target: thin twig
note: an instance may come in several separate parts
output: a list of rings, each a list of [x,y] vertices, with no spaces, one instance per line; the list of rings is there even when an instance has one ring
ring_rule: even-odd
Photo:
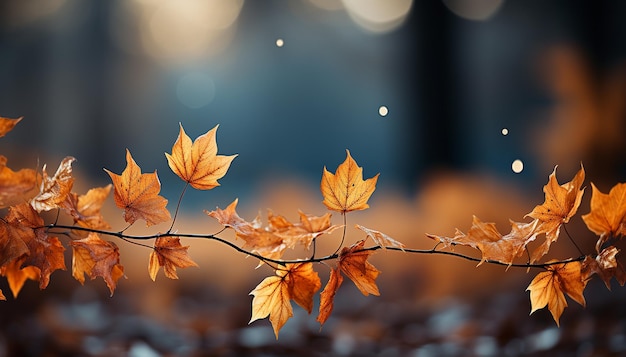
[[[268,264],[271,263],[279,265],[302,263],[310,263],[323,262],[339,258],[339,249],[332,254],[316,258],[314,257],[302,259],[276,259],[265,257],[257,253],[244,249],[230,241],[211,234],[199,234],[177,233],[166,232],[149,235],[130,235],[119,232],[100,230],[86,227],[66,225],[52,224],[38,228],[76,230],[89,232],[116,237],[128,242],[152,249],[154,247],[133,241],[136,240],[147,240],[165,237],[173,237],[214,240],[226,245],[238,252],[254,257]],[[552,265],[561,264],[584,260],[585,256],[582,252],[580,257],[546,263],[527,263],[511,264],[495,260],[483,260],[479,258],[452,251],[439,250],[435,250],[435,248],[427,249],[417,249],[393,247],[386,247],[386,250],[406,252],[416,254],[431,254],[452,256],[475,262],[481,262],[509,267],[530,268],[545,268]],[[353,252],[366,251],[375,251],[383,248],[379,244],[371,247],[367,247]]]

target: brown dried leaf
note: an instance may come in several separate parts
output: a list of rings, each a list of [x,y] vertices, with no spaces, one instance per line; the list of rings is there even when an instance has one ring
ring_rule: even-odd
[[[53,177],[48,177],[45,164],[42,171],[42,181],[40,187],[40,192],[30,201],[31,205],[37,212],[48,211],[53,209],[60,208],[64,201],[65,201],[73,186],[74,179],[72,176],[72,164],[76,159],[72,157],[65,157],[62,161]]]
[[[120,256],[118,247],[112,242],[103,241],[96,233],[90,233],[86,238],[70,242],[73,250],[72,271],[72,276],[82,284],[84,284],[85,278],[85,274],[92,280],[98,277],[102,277],[106,283],[110,291],[112,296],[116,287],[117,282],[124,274],[124,269],[120,262]]]
[[[29,169],[22,169],[18,171],[14,171],[7,167],[7,157],[0,155],[0,208],[8,207],[8,206],[27,201],[36,194],[37,184],[37,174],[35,170]]]
[[[160,237],[155,240],[154,249],[150,255],[148,267],[149,273],[152,280],[155,281],[159,268],[163,266],[165,276],[171,279],[178,279],[176,268],[196,267],[198,266],[189,256],[187,251],[190,246],[182,246],[178,237]]]

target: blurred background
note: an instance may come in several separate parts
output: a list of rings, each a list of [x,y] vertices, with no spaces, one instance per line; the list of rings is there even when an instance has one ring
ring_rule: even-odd
[[[348,227],[358,223],[386,233],[414,248],[430,248],[433,244],[423,233],[453,235],[455,227],[467,232],[474,214],[508,232],[508,218],[519,221],[543,200],[542,187],[557,164],[559,182],[568,182],[582,163],[587,171],[586,187],[593,181],[603,193],[626,176],[626,24],[626,3],[617,1],[465,0],[291,0],[287,1],[201,0],[138,0],[88,1],[66,0],[0,1],[0,116],[25,118],[0,144],[10,168],[56,167],[64,155],[76,156],[77,193],[110,182],[102,167],[119,174],[125,167],[124,148],[128,148],[144,173],[157,170],[172,212],[184,184],[169,170],[163,152],[170,152],[181,122],[192,139],[219,124],[217,139],[220,154],[239,154],[218,188],[207,192],[187,192],[176,228],[184,232],[214,233],[221,228],[201,211],[225,206],[239,197],[238,213],[248,221],[267,208],[296,222],[298,209],[318,216],[325,213],[318,185],[324,165],[333,172],[349,150],[368,177],[381,173],[369,210],[349,215]],[[347,281],[339,292],[334,315],[320,332],[316,319],[298,310],[275,341],[268,320],[248,325],[251,297],[245,295],[271,270],[254,268],[257,263],[212,242],[184,241],[200,268],[180,271],[180,281],[170,281],[160,274],[154,284],[146,272],[148,250],[118,241],[126,274],[112,299],[101,278],[82,287],[66,272],[56,272],[48,289],[39,291],[35,282],[28,282],[17,300],[0,303],[0,353],[7,355],[343,355],[524,355],[528,354],[617,355],[626,351],[626,312],[620,303],[626,295],[618,285],[611,292],[593,280],[586,290],[587,309],[573,304],[565,310],[558,330],[546,309],[527,317],[530,308],[525,288],[537,271],[506,271],[452,258],[378,253],[372,259],[380,271],[381,297],[364,297]],[[596,239],[576,216],[568,228],[580,246],[591,253]],[[563,259],[579,253],[563,238],[553,249],[551,257]],[[105,211],[115,229],[125,226],[111,199]],[[333,252],[341,236],[334,234],[319,244],[320,251]],[[589,186],[579,213],[588,213]],[[362,238],[357,231],[349,230],[348,243]],[[318,267],[324,284],[328,269]],[[168,230],[168,223],[149,231]],[[139,226],[130,232],[147,232]],[[0,287],[9,296],[5,281]]]

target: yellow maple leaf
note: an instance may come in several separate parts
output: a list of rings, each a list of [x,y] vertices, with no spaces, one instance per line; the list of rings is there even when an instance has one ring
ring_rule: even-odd
[[[558,239],[561,226],[569,221],[569,220],[576,212],[580,204],[584,190],[581,186],[585,177],[585,172],[581,164],[581,169],[577,172],[572,180],[560,186],[556,178],[556,166],[550,175],[548,183],[544,186],[545,200],[542,205],[537,205],[527,216],[540,220],[536,230],[537,234],[545,233],[546,239],[541,245],[534,250],[531,256],[531,263],[537,261],[548,252],[550,245]]]
[[[219,185],[217,180],[223,177],[226,173],[232,161],[237,155],[226,156],[217,154],[216,132],[219,125],[217,125],[206,133],[200,136],[192,143],[191,139],[184,131],[182,124],[180,124],[180,130],[178,138],[172,148],[172,154],[165,153],[169,166],[173,172],[196,189],[205,190],[211,189]]]
[[[546,267],[547,271],[539,273],[532,281],[525,291],[530,291],[531,310],[531,314],[547,305],[558,327],[559,325],[559,320],[564,308],[568,306],[564,293],[584,307],[585,305],[585,299],[582,293],[587,283],[583,279],[581,272],[581,263],[577,261],[567,263],[550,265]]]
[[[349,150],[346,150],[347,156],[344,162],[338,166],[335,174],[331,173],[324,167],[320,188],[324,198],[323,202],[328,209],[339,211],[343,213],[356,210],[363,210],[369,208],[367,202],[374,191],[379,174],[364,181],[362,173],[362,169],[351,156]]]
[[[249,294],[254,296],[252,303],[252,315],[249,323],[269,316],[277,339],[280,330],[289,318],[293,316],[293,311],[290,300],[293,300],[310,314],[313,306],[312,296],[321,288],[321,283],[318,275],[312,268],[312,263],[297,263],[280,266],[275,275],[266,278]]]

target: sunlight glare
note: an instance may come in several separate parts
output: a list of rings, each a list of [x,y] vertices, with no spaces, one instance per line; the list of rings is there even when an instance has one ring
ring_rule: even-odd
[[[343,0],[343,3],[351,19],[358,25],[369,32],[378,33],[385,33],[393,31],[404,23],[413,4],[413,0]]]

